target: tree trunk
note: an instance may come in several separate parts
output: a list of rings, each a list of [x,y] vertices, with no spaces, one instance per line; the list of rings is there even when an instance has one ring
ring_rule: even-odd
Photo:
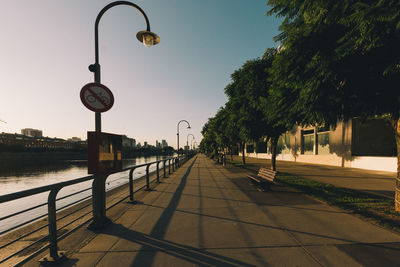
[[[231,161],[233,161],[233,145],[232,147],[231,145],[230,150]]]
[[[245,143],[243,143],[245,142],[241,143],[242,153],[242,162],[244,166],[246,164],[245,157]]]
[[[271,162],[271,169],[272,171],[276,171],[276,154],[278,139],[280,137],[272,137],[271,140],[271,151],[272,155]]]
[[[399,116],[393,116],[392,114],[392,125],[394,129],[396,143],[397,151],[397,174],[395,186],[395,209],[396,211],[400,211],[400,120]]]

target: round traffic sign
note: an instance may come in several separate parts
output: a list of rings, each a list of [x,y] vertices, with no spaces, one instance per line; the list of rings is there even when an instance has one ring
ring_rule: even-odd
[[[102,84],[98,83],[88,83],[81,89],[80,96],[82,103],[90,110],[97,112],[103,112],[108,111],[112,107],[114,102],[114,98],[112,93],[107,87]]]

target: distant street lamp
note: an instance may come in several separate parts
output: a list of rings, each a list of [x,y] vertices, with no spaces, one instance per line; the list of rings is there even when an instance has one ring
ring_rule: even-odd
[[[177,145],[178,157],[179,159],[179,126],[181,122],[186,122],[188,125],[187,129],[191,129],[191,127],[188,121],[184,120],[182,120],[178,122],[177,127]]]
[[[187,146],[189,150],[189,145],[188,140],[189,136],[192,136],[192,142],[195,138],[193,134],[188,134],[187,137]]]
[[[195,142],[195,138],[193,138],[191,142],[191,147],[193,151],[194,148],[193,146]]]
[[[158,44],[160,42],[160,38],[154,33],[150,31],[150,24],[148,19],[144,11],[140,7],[133,3],[126,1],[117,1],[109,4],[102,9],[98,15],[95,22],[95,63],[89,66],[89,70],[94,73],[94,83],[100,83],[101,81],[99,58],[98,35],[98,26],[101,18],[106,11],[111,8],[118,5],[127,5],[136,8],[144,17],[148,28],[144,31],[139,31],[136,35],[137,39],[141,42],[147,47]],[[95,128],[96,132],[101,132],[101,113],[96,111],[95,116]]]
[[[193,149],[196,149],[197,143],[195,140],[193,144]]]

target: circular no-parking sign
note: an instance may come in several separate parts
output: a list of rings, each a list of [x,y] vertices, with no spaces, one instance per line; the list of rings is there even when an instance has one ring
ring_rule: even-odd
[[[114,102],[114,98],[112,92],[105,86],[99,83],[88,83],[81,89],[80,96],[82,103],[90,110],[97,112],[103,112],[107,111],[112,107]]]

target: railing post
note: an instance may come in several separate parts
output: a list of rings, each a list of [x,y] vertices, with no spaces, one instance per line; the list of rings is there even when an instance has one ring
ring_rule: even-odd
[[[171,174],[171,159],[169,159],[168,162],[168,173]]]
[[[135,169],[135,167],[131,169],[129,173],[129,185],[130,201],[133,202],[134,202],[134,195],[133,180],[133,173]]]
[[[159,176],[159,165],[160,161],[157,161],[156,165],[157,175],[157,183],[160,183]]]
[[[62,187],[58,187],[51,190],[48,197],[48,218],[49,240],[49,248],[50,252],[49,254],[50,258],[46,257],[40,260],[42,262],[50,262],[54,263],[59,261],[65,257],[64,254],[58,251],[57,240],[57,230],[56,207],[56,197],[61,188]]]
[[[146,190],[150,190],[150,186],[149,175],[149,169],[150,165],[149,163],[146,167]]]
[[[164,160],[163,163],[163,177],[166,178],[166,165],[165,167],[166,163],[167,160]]]
[[[93,217],[93,222],[89,225],[89,229],[94,230],[99,230],[103,228],[111,222],[106,216],[106,208],[105,210],[106,203],[105,182],[108,176],[109,175],[95,175],[93,182],[92,191],[92,195]]]
[[[173,162],[172,167],[172,172],[175,172],[175,170],[176,158],[175,158],[173,159],[172,160],[172,164]]]

